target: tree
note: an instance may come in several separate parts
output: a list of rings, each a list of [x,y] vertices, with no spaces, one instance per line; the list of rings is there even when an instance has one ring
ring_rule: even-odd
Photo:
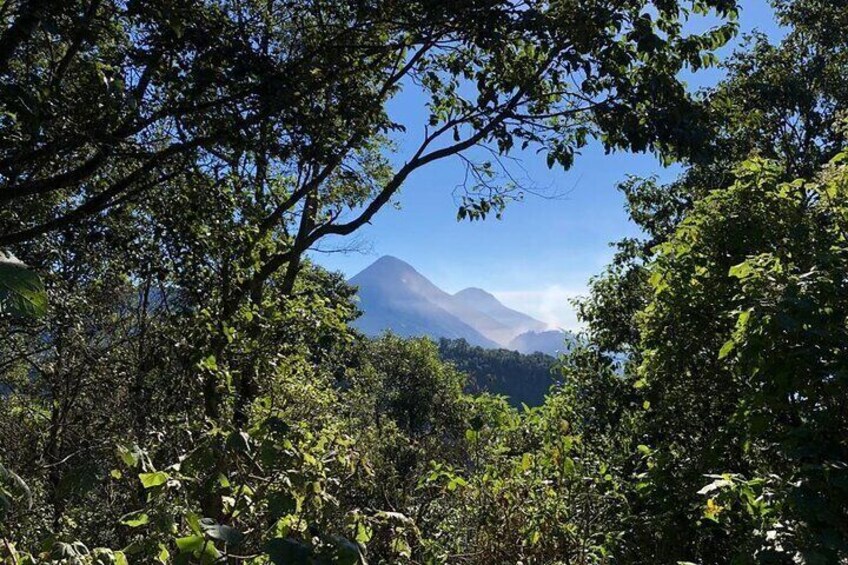
[[[326,237],[349,235],[373,218],[413,173],[445,158],[464,158],[473,181],[459,214],[478,218],[505,205],[510,188],[497,182],[497,162],[517,145],[548,153],[548,162],[566,167],[591,136],[608,147],[684,154],[698,138],[693,105],[676,75],[685,66],[698,68],[711,59],[701,57],[727,40],[735,29],[733,1],[696,1],[694,11],[714,9],[729,21],[701,35],[685,35],[680,19],[690,13],[675,2],[582,3],[512,2],[305,2],[233,0],[125,3],[100,1],[85,2],[4,5],[9,37],[25,24],[40,32],[19,37],[7,52],[6,149],[0,198],[9,204],[0,211],[0,247],[17,244],[22,258],[36,269],[47,268],[63,244],[81,238],[120,244],[139,261],[130,275],[168,287],[170,296],[184,298],[214,331],[192,332],[194,357],[183,360],[184,371],[211,357],[231,375],[236,399],[233,417],[242,420],[257,390],[257,358],[239,353],[233,332],[255,342],[268,327],[260,311],[273,318],[274,305],[296,294],[305,252]],[[410,87],[421,90],[427,100],[420,124],[396,124],[388,114],[388,103]],[[203,386],[207,417],[221,418],[226,391],[214,373],[208,373]],[[414,141],[404,164],[393,162],[390,140],[406,130]],[[23,99],[14,84],[36,84],[34,99]]]
[[[622,184],[631,218],[646,231],[646,238],[621,241],[614,263],[592,283],[592,296],[580,305],[592,344],[607,361],[622,361],[621,377],[632,389],[613,391],[613,406],[635,420],[633,441],[643,447],[644,462],[635,469],[635,492],[629,496],[637,519],[619,558],[627,562],[684,560],[708,563],[740,562],[839,561],[844,541],[844,514],[830,510],[828,498],[841,505],[841,490],[814,474],[822,456],[831,462],[844,460],[844,453],[827,439],[831,432],[817,426],[825,420],[833,430],[844,427],[839,403],[831,401],[830,375],[818,362],[838,364],[839,349],[809,340],[826,326],[837,336],[843,331],[824,319],[807,319],[798,331],[779,325],[793,318],[831,310],[829,294],[811,290],[802,275],[821,281],[813,272],[838,272],[841,268],[827,256],[843,245],[832,239],[840,228],[833,211],[838,208],[836,165],[825,164],[846,149],[843,120],[847,100],[841,80],[846,64],[844,37],[834,32],[844,14],[837,3],[797,1],[775,2],[782,23],[791,29],[777,46],[757,35],[727,63],[728,78],[705,94],[704,103],[715,124],[711,142],[677,181],[664,186],[651,179],[630,179]],[[821,349],[830,352],[819,360],[802,354]],[[820,438],[827,455],[808,447]],[[752,348],[737,350],[737,337]],[[756,312],[770,320],[766,330]],[[786,426],[782,405],[793,422]],[[741,336],[757,335],[756,345]]]
[[[452,364],[469,377],[467,388],[473,392],[485,392],[506,396],[513,406],[519,407],[523,404],[537,407],[543,403],[546,395],[555,382],[555,369],[558,359],[542,353],[524,354],[504,349],[487,349],[477,346],[471,346],[464,339],[454,340],[443,338],[438,343],[440,356],[443,360]]]
[[[657,544],[671,552],[657,556],[719,563],[722,546],[734,548],[739,559],[779,562],[808,561],[837,562],[848,555],[848,517],[845,513],[845,464],[848,454],[840,437],[848,427],[844,398],[844,279],[846,174],[844,153],[814,180],[780,183],[783,171],[772,163],[753,160],[740,165],[734,185],[700,200],[667,243],[663,244],[650,268],[654,296],[641,316],[643,359],[640,369],[648,408],[644,430],[655,463],[649,472],[654,490],[646,497],[646,512],[659,522]],[[693,487],[710,474],[718,480],[701,490]],[[685,523],[704,532],[687,531]]]
[[[502,157],[516,145],[535,146],[566,168],[590,136],[600,138],[607,147],[682,153],[692,144],[694,109],[676,75],[685,65],[698,69],[733,32],[734,3],[728,0],[700,0],[693,5],[698,13],[713,8],[732,22],[700,35],[684,35],[679,18],[689,13],[675,2],[566,3],[494,1],[393,3],[200,1],[124,3],[95,0],[88,3],[6,3],[5,98],[3,181],[0,196],[8,205],[0,232],[0,246],[18,244],[140,198],[155,189],[172,193],[201,174],[248,196],[234,212],[254,233],[237,254],[252,271],[231,299],[237,302],[262,285],[274,271],[286,267],[283,290],[290,293],[303,252],[328,235],[348,235],[373,218],[414,172],[432,163],[480,147]],[[477,182],[460,213],[478,217],[504,204],[490,163],[468,159],[471,175]],[[386,111],[387,102],[414,84],[429,98],[421,124],[395,124]],[[406,128],[419,138],[405,163],[394,167],[385,150],[388,133]],[[33,84],[36,95],[20,93],[20,84]]]
[[[582,311],[593,332],[610,351],[638,350],[635,313],[645,306],[649,293],[643,263],[652,257],[654,248],[668,239],[696,202],[714,190],[726,188],[733,181],[735,167],[753,155],[778,161],[786,180],[811,177],[827,162],[846,147],[845,129],[842,124],[848,108],[848,95],[843,80],[848,62],[848,47],[840,34],[826,31],[837,29],[844,15],[836,3],[801,0],[779,0],[774,3],[780,23],[789,29],[787,35],[775,45],[762,34],[753,34],[735,54],[722,64],[728,76],[715,87],[699,93],[709,132],[701,151],[687,162],[687,168],[677,181],[661,186],[655,179],[629,178],[620,184],[630,217],[647,235],[642,239],[630,239],[619,242],[617,255],[610,270],[595,279],[593,296],[582,305]]]

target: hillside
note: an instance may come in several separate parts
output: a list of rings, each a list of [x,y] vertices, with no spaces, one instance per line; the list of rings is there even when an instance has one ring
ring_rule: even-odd
[[[473,346],[462,340],[440,339],[438,345],[441,358],[469,376],[468,392],[488,392],[509,397],[510,404],[517,406],[524,404],[531,406],[538,406],[542,404],[549,389],[556,381],[554,370],[557,361],[554,357],[538,352],[527,355],[505,349],[487,349]]]

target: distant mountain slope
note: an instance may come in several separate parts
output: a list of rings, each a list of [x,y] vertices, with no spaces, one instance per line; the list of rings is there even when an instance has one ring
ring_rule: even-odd
[[[505,348],[527,353],[540,352],[553,354],[562,349],[568,333],[544,331],[548,325],[527,315],[504,306],[491,294],[479,288],[467,288],[453,295],[442,290],[404,261],[390,256],[383,256],[350,280],[350,284],[358,287],[359,307],[363,314],[353,325],[367,335],[375,336],[388,330],[402,336],[428,336],[432,338],[464,339],[471,345],[489,348]]]
[[[501,345],[509,341],[509,337],[514,330],[481,311],[474,308],[457,299],[455,295],[443,292],[433,299],[435,303],[469,325],[488,339],[497,345]]]
[[[565,351],[574,339],[573,334],[559,330],[549,330],[540,332],[532,331],[525,332],[515,337],[509,344],[508,348],[526,354],[539,352],[554,356]]]
[[[464,339],[471,344],[486,347],[495,347],[499,345],[441,306],[450,301],[450,295],[438,288],[408,264],[394,257],[384,256],[351,279],[350,284],[358,287],[359,307],[364,313],[353,325],[367,335],[377,335],[388,329],[401,336],[428,336],[436,339],[443,337],[454,339]]]
[[[547,324],[522,313],[504,306],[495,296],[482,289],[472,287],[457,292],[453,297],[458,301],[474,309],[487,315],[509,329],[509,333],[504,339],[496,340],[503,344],[507,344],[518,335],[530,331],[543,331],[547,328]]]

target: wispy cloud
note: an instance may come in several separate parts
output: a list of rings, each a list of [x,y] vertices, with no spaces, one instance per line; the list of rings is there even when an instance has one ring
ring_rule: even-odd
[[[502,303],[511,308],[528,314],[547,323],[553,328],[560,328],[568,330],[579,330],[581,326],[577,319],[575,310],[571,303],[572,299],[588,294],[586,288],[570,288],[559,285],[552,285],[541,289],[498,291],[492,292]]]

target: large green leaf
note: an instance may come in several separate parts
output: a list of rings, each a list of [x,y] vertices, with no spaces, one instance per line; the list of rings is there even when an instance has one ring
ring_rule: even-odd
[[[242,540],[244,536],[241,532],[227,525],[216,523],[213,519],[205,518],[199,522],[202,530],[209,538],[222,541],[232,547],[238,545]]]
[[[150,521],[150,516],[142,511],[136,511],[125,515],[120,519],[120,523],[132,528],[136,528],[148,524]]]
[[[47,297],[43,284],[38,275],[12,255],[0,251],[0,313],[7,311],[19,316],[36,317],[44,315],[47,310]]]
[[[148,473],[142,473],[138,475],[144,488],[147,489],[163,485],[163,484],[167,483],[169,477],[166,473],[159,471],[158,472]]]
[[[203,536],[194,535],[175,539],[175,542],[183,558],[175,560],[175,562],[195,563],[189,557],[199,558],[201,564],[204,565],[214,563],[218,561],[220,557],[220,553],[213,542],[204,538]]]

